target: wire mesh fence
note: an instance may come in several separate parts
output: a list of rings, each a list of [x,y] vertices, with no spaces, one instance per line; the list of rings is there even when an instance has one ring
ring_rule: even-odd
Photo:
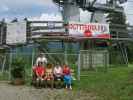
[[[21,59],[24,63],[21,64],[24,64],[20,66],[24,67],[24,71],[25,71],[24,73],[25,79],[27,82],[31,80],[32,76],[32,65],[33,67],[36,63],[36,60],[39,54],[40,53],[36,53],[34,52],[32,53],[12,53],[0,54],[0,80],[5,80],[10,81],[12,79],[11,72],[12,68],[14,67],[14,63],[17,59]],[[43,53],[43,55],[45,55],[48,61],[48,63],[50,63],[54,65],[56,65],[58,63],[62,66],[63,64],[67,64],[74,72],[75,73],[74,76],[76,79],[77,75],[76,77],[77,70],[78,54],[72,54],[56,53]]]
[[[66,64],[73,70],[73,79],[80,80],[80,76],[84,76],[88,74],[85,73],[90,70],[89,69],[105,68],[109,66],[109,53],[106,51],[98,51],[100,52],[94,51],[82,50],[78,53],[44,53],[42,54],[47,58],[48,62],[54,65],[56,65],[58,62],[62,67],[65,63]],[[40,53],[34,52],[30,53],[12,53],[0,54],[0,80],[6,80],[10,81],[12,78],[11,71],[14,66],[13,64],[17,59],[21,59],[23,63],[22,64],[21,66],[24,67],[24,71],[25,81],[27,82],[31,81],[32,77],[32,65],[33,67],[36,63],[36,60],[39,54]]]
[[[81,61],[80,61],[82,66],[82,70],[86,69],[85,70],[92,68],[99,67],[101,67],[106,66],[104,67],[108,66],[109,62],[109,52],[106,50],[99,51],[93,50],[94,51],[90,50],[81,50],[80,53],[81,57]]]

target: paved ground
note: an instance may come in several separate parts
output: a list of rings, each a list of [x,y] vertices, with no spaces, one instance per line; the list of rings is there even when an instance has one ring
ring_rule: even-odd
[[[51,90],[52,89],[35,89],[34,87],[20,86],[13,86],[6,83],[0,83],[0,100],[96,100],[96,96],[93,95],[93,94],[81,91],[76,92],[68,90],[62,89],[57,89],[59,90],[55,89]]]

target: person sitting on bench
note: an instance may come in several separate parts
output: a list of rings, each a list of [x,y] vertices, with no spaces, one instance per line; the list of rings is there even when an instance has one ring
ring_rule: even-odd
[[[54,73],[54,80],[57,81],[59,79],[63,80],[63,72],[62,68],[58,63],[54,68],[53,75]]]
[[[63,70],[61,66],[57,63],[57,64],[54,68],[53,75],[54,73],[54,84],[55,88],[62,88],[63,84]]]
[[[72,89],[71,82],[72,84],[72,80],[71,73],[70,69],[68,65],[64,65],[63,68],[64,80],[64,82],[66,86],[66,88]]]
[[[48,64],[46,68],[46,80],[50,80],[53,79],[53,66],[52,68],[53,65],[52,64]]]
[[[46,70],[46,74],[45,79],[47,83],[48,86],[50,82],[51,88],[53,88],[53,79],[54,81],[53,72],[53,65],[51,64],[47,64]]]
[[[42,85],[44,83],[45,79],[44,80],[46,69],[45,71],[45,67],[44,67],[42,62],[38,62],[38,64],[35,68],[34,70],[36,75],[36,80],[37,84],[35,85],[41,84]],[[41,82],[41,83],[40,84],[40,82]]]
[[[47,62],[47,58],[46,57],[43,53],[39,53],[38,57],[37,57],[35,65],[32,67],[32,72],[33,70],[32,75],[32,83],[30,83],[34,85],[34,84],[36,80],[36,76],[37,78],[35,70],[39,63],[40,62],[41,62],[43,67],[46,66]]]

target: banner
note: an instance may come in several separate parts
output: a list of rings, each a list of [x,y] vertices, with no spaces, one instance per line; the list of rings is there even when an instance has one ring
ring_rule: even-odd
[[[7,26],[6,40],[6,44],[19,44],[27,42],[26,41],[26,22],[15,22],[13,23],[8,23]]]
[[[109,25],[108,24],[94,23],[90,23],[86,24],[78,22],[69,22],[68,26],[67,27],[69,34],[69,35],[76,36],[84,37],[97,38],[106,38],[106,39],[110,38],[109,27]]]
[[[49,35],[64,35],[65,34],[65,30],[64,23],[61,21],[46,21],[42,23],[37,22],[39,23],[34,23],[34,22],[30,25],[31,29],[31,37],[33,38],[37,38]]]

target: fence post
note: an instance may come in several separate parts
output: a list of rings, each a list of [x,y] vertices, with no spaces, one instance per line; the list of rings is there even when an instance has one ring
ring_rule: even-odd
[[[108,66],[109,62],[109,56],[107,51],[105,51],[104,54],[104,59],[105,71],[106,73],[108,70],[108,68],[109,64]]]
[[[35,51],[33,47],[32,53],[32,57],[31,68],[31,77],[32,75],[32,68],[34,64],[34,61]]]
[[[78,73],[77,77],[80,82],[80,75],[81,65],[80,60],[81,62],[80,54],[79,52],[78,57]]]
[[[109,64],[109,52],[107,52],[107,70],[108,72]]]
[[[68,44],[65,43],[65,52],[64,56],[66,57],[64,57],[65,59],[64,58],[65,62],[64,60],[65,64],[68,64],[67,57],[68,55],[67,54]]]
[[[6,56],[5,54],[4,59],[2,66],[2,74],[4,72],[6,60]]]
[[[12,52],[12,48],[10,48],[10,53],[9,51],[10,55],[9,60],[10,60],[9,65],[9,80],[11,80],[11,73],[12,61],[12,55],[13,57]]]
[[[93,62],[92,64],[93,60],[92,62],[93,58],[92,59],[94,52],[91,51],[93,50],[89,51],[89,69],[93,69]]]

